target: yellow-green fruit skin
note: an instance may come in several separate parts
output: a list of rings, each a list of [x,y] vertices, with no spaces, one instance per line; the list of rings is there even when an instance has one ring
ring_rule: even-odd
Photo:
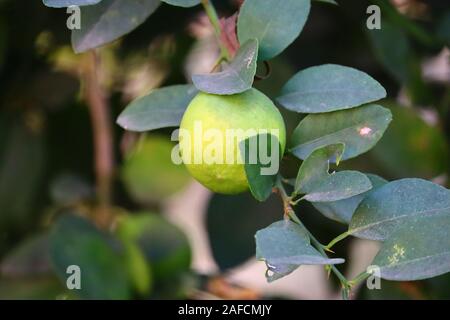
[[[286,131],[283,119],[279,111],[270,99],[262,93],[255,89],[251,89],[243,93],[232,95],[215,95],[201,92],[190,103],[182,119],[180,127],[180,151],[187,168],[192,176],[207,188],[217,193],[230,194],[236,194],[246,191],[249,187],[245,172],[244,165],[240,163],[209,164],[204,162],[195,164],[193,160],[193,155],[196,151],[194,128],[200,123],[204,133],[210,129],[219,131],[225,136],[228,129],[245,131],[251,129],[261,134],[261,130],[267,130],[278,138],[283,153],[286,142]],[[245,135],[233,147],[235,155],[234,159],[240,158],[239,142],[249,137]],[[202,150],[206,149],[211,140],[203,138]],[[182,132],[188,132],[190,135],[183,136]],[[190,155],[190,161],[185,161],[189,157],[185,155]]]

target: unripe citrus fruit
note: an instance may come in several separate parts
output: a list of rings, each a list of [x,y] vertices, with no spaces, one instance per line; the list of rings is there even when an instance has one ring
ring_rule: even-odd
[[[204,93],[199,93],[190,103],[182,119],[180,127],[180,150],[183,161],[191,175],[206,187],[217,193],[234,194],[248,190],[248,184],[243,163],[236,160],[240,159],[239,142],[251,136],[261,133],[265,130],[278,138],[283,153],[284,152],[286,137],[284,121],[279,111],[268,97],[254,88],[243,93],[232,95],[216,95]],[[223,158],[224,162],[216,161]]]

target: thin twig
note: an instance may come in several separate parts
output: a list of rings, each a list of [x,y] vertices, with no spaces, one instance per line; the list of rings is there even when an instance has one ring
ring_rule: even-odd
[[[280,195],[283,202],[285,217],[289,218],[296,223],[302,226],[306,232],[307,232],[313,246],[320,252],[322,256],[328,258],[323,246],[314,236],[303,224],[299,218],[296,215],[291,205],[292,198],[288,196],[284,187],[282,183],[282,179],[283,178],[279,177],[276,184],[276,187]],[[333,265],[330,265],[329,268],[335,275],[341,283],[342,288],[343,292],[343,298],[346,299],[348,298],[351,285],[344,275]]]
[[[112,181],[114,166],[113,139],[111,124],[111,118],[105,90],[100,83],[99,76],[99,71],[101,67],[100,57],[96,51],[91,51],[87,57],[87,62],[84,74],[85,86],[85,97],[90,113],[93,132],[95,163],[94,167],[96,176],[96,185],[98,201],[98,207],[95,218],[97,223],[102,226],[107,226],[110,222],[110,212],[112,185]]]
[[[228,62],[231,56],[229,51],[227,47],[223,44],[221,39],[222,31],[217,13],[214,7],[210,1],[211,0],[201,0],[201,2],[208,17],[214,29],[215,35],[217,39],[221,52],[221,58],[226,59]]]

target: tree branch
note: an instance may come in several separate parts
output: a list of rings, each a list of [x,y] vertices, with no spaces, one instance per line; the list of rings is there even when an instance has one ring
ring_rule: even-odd
[[[88,56],[86,69],[84,74],[85,86],[85,98],[89,108],[93,132],[95,163],[94,167],[96,176],[96,184],[98,203],[98,210],[96,214],[97,223],[102,226],[108,226],[110,221],[110,212],[112,185],[112,181],[114,166],[113,135],[112,133],[110,112],[106,93],[99,80],[99,71],[101,67],[100,57],[96,51],[91,51]]]

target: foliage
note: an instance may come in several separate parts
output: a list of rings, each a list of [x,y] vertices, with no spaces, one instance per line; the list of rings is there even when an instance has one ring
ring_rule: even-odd
[[[21,297],[26,287],[28,297],[100,299],[161,298],[188,298],[192,287],[201,288],[198,274],[190,270],[192,254],[188,237],[164,215],[166,200],[185,188],[189,180],[186,170],[171,163],[168,129],[178,127],[189,103],[200,91],[219,96],[242,94],[259,86],[280,106],[290,133],[285,154],[280,154],[281,168],[275,175],[260,175],[264,163],[245,160],[244,169],[251,193],[233,196],[213,195],[209,202],[206,225],[213,255],[222,272],[237,266],[254,255],[267,265],[266,279],[271,282],[289,275],[301,265],[322,265],[339,280],[344,298],[369,274],[365,271],[349,281],[338,268],[345,262],[335,244],[350,236],[377,241],[381,248],[371,264],[380,266],[380,277],[390,281],[413,281],[442,276],[450,271],[450,192],[445,177],[449,178],[449,80],[429,80],[421,71],[421,62],[448,44],[450,10],[432,9],[437,18],[426,27],[396,10],[388,0],[375,0],[385,14],[382,29],[354,33],[339,31],[343,38],[331,32],[334,42],[310,39],[315,21],[310,7],[316,7],[332,26],[342,18],[336,7],[308,0],[244,0],[235,19],[220,19],[211,0],[42,0],[45,6],[55,8],[81,6],[82,28],[71,32],[73,54],[61,40],[65,33],[54,38],[49,31],[32,33],[35,43],[19,50],[33,53],[33,61],[46,68],[35,68],[24,62],[17,74],[30,69],[30,86],[25,93],[13,78],[0,97],[13,107],[0,113],[0,210],[0,233],[11,232],[0,248],[1,265],[0,296]],[[167,24],[167,17],[183,20],[186,13],[205,10],[215,34],[216,62],[211,72],[186,72],[182,65],[193,40]],[[92,172],[91,160],[99,155],[90,153],[90,134],[98,138],[96,113],[79,107],[98,103],[108,99],[117,124],[128,132],[111,137],[111,155],[117,158],[117,171],[105,177],[101,160]],[[348,228],[325,246],[319,239],[320,228],[308,228],[294,210],[309,202],[321,215]],[[23,61],[15,52],[21,34],[7,39],[3,34],[11,31],[6,16],[0,10],[0,82],[9,83],[12,61]],[[83,272],[83,287],[75,295],[64,287],[69,265],[79,265]],[[393,103],[393,95],[401,87],[409,108]],[[141,58],[141,70],[129,70],[127,62]],[[241,141],[240,148],[245,151],[259,135]],[[364,1],[350,8],[341,3],[342,10],[358,10],[366,5]],[[366,49],[351,42],[367,41]],[[91,185],[92,175],[97,174],[97,186]],[[187,58],[200,66],[201,58]],[[90,113],[94,129],[86,125]],[[1,2],[0,8],[19,5]],[[161,36],[159,26],[172,36]],[[40,6],[35,7],[49,15],[54,14]],[[431,112],[434,120],[421,116]],[[224,42],[224,28],[230,33]],[[105,127],[111,125],[108,113]],[[38,91],[42,100],[33,99]],[[302,70],[295,74],[292,65]],[[132,101],[122,110],[124,101]],[[274,192],[282,199],[277,203]],[[142,83],[149,87],[136,89]]]

